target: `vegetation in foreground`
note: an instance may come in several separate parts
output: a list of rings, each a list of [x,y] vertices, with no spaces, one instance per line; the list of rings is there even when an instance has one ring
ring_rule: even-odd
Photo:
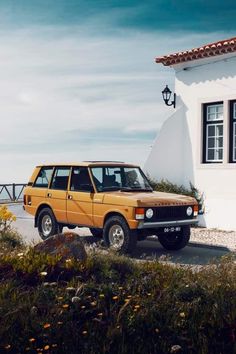
[[[130,259],[112,254],[91,253],[84,264],[70,258],[61,263],[60,258],[36,253],[34,249],[24,247],[21,243],[17,246],[4,240],[4,248],[0,253],[0,353],[79,353],[88,354],[92,353],[127,354],[179,353],[192,354],[218,353],[227,354],[236,353],[236,265],[234,256],[223,258],[220,263],[203,268],[196,273],[189,268],[175,267],[157,262],[135,262]]]
[[[84,264],[69,259],[62,264],[59,259],[36,253],[31,249],[24,253],[2,255],[0,259],[0,332],[1,352],[6,353],[138,353],[236,353],[235,339],[236,323],[236,266],[232,258],[226,258],[219,264],[194,272],[189,269],[165,265],[158,262],[145,262],[135,263],[131,260],[113,255],[91,254]]]

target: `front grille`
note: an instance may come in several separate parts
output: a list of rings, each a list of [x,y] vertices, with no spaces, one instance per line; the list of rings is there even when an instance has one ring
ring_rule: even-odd
[[[145,221],[148,222],[167,221],[172,221],[178,220],[191,219],[193,218],[193,214],[189,216],[186,213],[186,209],[187,209],[189,205],[185,205],[183,206],[174,206],[160,207],[152,208],[154,212],[153,217],[149,219],[145,217]]]

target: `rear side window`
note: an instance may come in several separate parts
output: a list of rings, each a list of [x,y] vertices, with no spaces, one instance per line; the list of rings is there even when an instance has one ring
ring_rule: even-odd
[[[48,186],[50,182],[53,170],[53,167],[42,167],[35,182],[33,186],[35,187],[42,188],[48,188]]]
[[[68,181],[70,173],[70,167],[56,167],[54,173],[53,178],[51,186],[51,189],[63,190],[67,190]]]

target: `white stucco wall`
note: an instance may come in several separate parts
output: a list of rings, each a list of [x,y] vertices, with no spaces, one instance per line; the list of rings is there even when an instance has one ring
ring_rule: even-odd
[[[236,53],[227,55],[190,62],[186,64],[179,64],[174,67],[176,77],[175,82],[175,90],[177,97],[177,101],[175,113],[165,121],[161,130],[158,135],[152,150],[148,158],[144,167],[145,171],[155,178],[159,179],[166,178],[173,182],[180,184],[188,185],[190,180],[200,191],[205,193],[205,201],[206,213],[201,219],[201,224],[208,227],[215,227],[230,230],[236,230],[236,219],[234,216],[236,208],[236,164],[228,164],[228,141],[229,101],[236,98]],[[201,160],[202,136],[202,104],[217,101],[224,101],[224,162],[221,164],[203,164]]]

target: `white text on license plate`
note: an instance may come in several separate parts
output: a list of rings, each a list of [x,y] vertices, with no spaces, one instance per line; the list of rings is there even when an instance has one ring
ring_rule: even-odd
[[[177,232],[181,231],[181,227],[166,227],[165,229],[164,227],[164,232],[167,233],[173,232]]]

